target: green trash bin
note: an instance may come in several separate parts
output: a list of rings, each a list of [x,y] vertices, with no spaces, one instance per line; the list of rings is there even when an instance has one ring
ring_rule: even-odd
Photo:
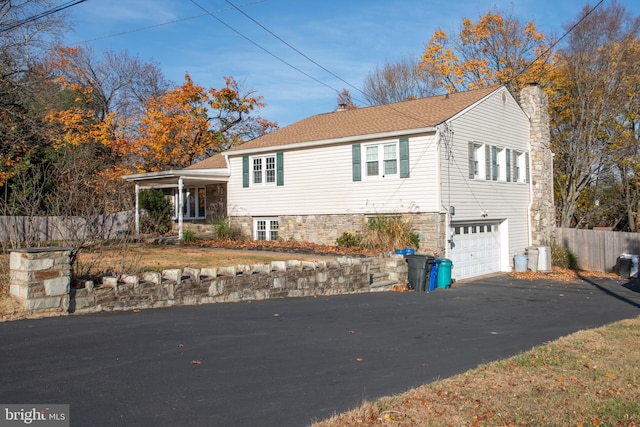
[[[442,258],[439,265],[437,275],[437,288],[444,289],[451,286],[451,278],[452,262],[450,259]]]

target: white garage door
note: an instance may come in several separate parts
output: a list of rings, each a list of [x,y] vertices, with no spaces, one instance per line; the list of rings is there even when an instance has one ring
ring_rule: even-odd
[[[453,265],[452,274],[452,278],[459,280],[494,273],[500,271],[501,250],[499,224],[495,223],[473,224],[458,224],[452,223],[453,234],[453,245],[450,254]]]

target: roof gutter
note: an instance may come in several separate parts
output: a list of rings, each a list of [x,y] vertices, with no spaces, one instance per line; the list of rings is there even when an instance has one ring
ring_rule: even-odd
[[[218,169],[220,172],[213,172],[217,169],[192,169],[187,171],[183,170],[172,170],[135,174],[123,175],[122,178],[128,181],[140,181],[158,178],[177,178],[181,177],[185,178],[208,179],[214,179],[218,180],[223,179],[228,179],[229,175],[228,171],[225,169]]]
[[[236,149],[221,153],[226,156],[245,155],[243,154],[269,152],[280,149],[299,149],[327,145],[340,144],[365,140],[389,138],[401,136],[405,136],[408,134],[417,134],[432,133],[436,132],[436,127],[431,126],[429,127],[395,131],[345,137],[303,142],[296,143],[246,149]]]

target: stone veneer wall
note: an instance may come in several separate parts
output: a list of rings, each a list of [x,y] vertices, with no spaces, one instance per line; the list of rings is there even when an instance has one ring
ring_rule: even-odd
[[[104,277],[99,285],[90,280],[70,287],[69,250],[59,251],[37,249],[38,253],[15,251],[11,253],[11,293],[23,300],[27,311],[51,309],[73,313],[91,313],[105,311],[141,309],[223,302],[289,297],[347,294],[389,290],[393,283],[407,284],[408,267],[403,257],[395,254],[386,254],[369,258],[351,258],[343,257],[330,261],[274,261],[269,264],[241,265],[227,267],[198,269],[190,268],[148,272],[138,275],[123,274],[118,277]],[[389,280],[372,285],[382,275]]]
[[[26,311],[41,310],[51,310],[66,311],[69,303],[70,277],[70,260],[71,248],[50,247],[48,248],[34,248],[13,250],[10,255],[10,294],[15,296],[24,301],[24,307]]]
[[[550,145],[550,122],[548,97],[542,88],[536,85],[531,85],[522,89],[520,95],[520,105],[530,119],[531,125],[531,177],[532,185],[531,226],[532,246],[547,246],[551,244],[555,236],[556,218],[553,187],[553,155]]]
[[[215,184],[205,186],[206,196],[206,209],[207,221],[210,225],[211,220],[217,218],[222,218],[226,216],[227,206],[226,207],[227,193],[227,188],[226,184]]]
[[[304,241],[319,244],[336,245],[336,239],[346,232],[353,233],[362,232],[367,216],[375,216],[360,214],[338,215],[320,215],[298,215],[294,216],[286,215],[279,216],[279,239],[286,240]],[[406,221],[411,221],[414,231],[420,235],[420,249],[437,249],[443,252],[446,244],[446,238],[445,215],[438,213],[406,213],[401,215]],[[245,236],[253,236],[253,218],[246,216],[236,216],[230,218],[232,226],[238,227]]]

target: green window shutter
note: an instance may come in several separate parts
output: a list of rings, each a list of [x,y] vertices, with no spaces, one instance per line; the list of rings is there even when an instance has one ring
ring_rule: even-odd
[[[485,145],[485,176],[486,180],[491,180],[491,148],[489,145]]]
[[[473,142],[469,142],[468,145],[468,165],[469,169],[468,171],[469,175],[469,179],[474,179],[475,177],[475,159],[474,157],[475,145]]]
[[[410,172],[409,149],[409,142],[408,138],[400,138],[399,143],[400,167],[400,178],[410,178]]]
[[[283,156],[283,152],[277,152],[276,155],[276,181],[277,179],[276,185],[279,186],[283,186],[284,184],[284,173]]]
[[[247,156],[243,156],[242,161],[242,166],[243,170],[242,172],[243,182],[243,186],[244,188],[249,187],[249,157]]]
[[[506,161],[506,180],[507,182],[511,182],[511,151],[510,149],[506,149],[506,153],[505,157]]]
[[[361,148],[360,144],[352,144],[352,167],[353,181],[361,181]]]
[[[529,157],[529,153],[525,153],[526,172],[525,179],[527,183],[530,183],[530,172]]]
[[[497,180],[498,176],[497,152],[497,147],[492,145],[491,150],[491,162],[492,176],[492,180]]]

